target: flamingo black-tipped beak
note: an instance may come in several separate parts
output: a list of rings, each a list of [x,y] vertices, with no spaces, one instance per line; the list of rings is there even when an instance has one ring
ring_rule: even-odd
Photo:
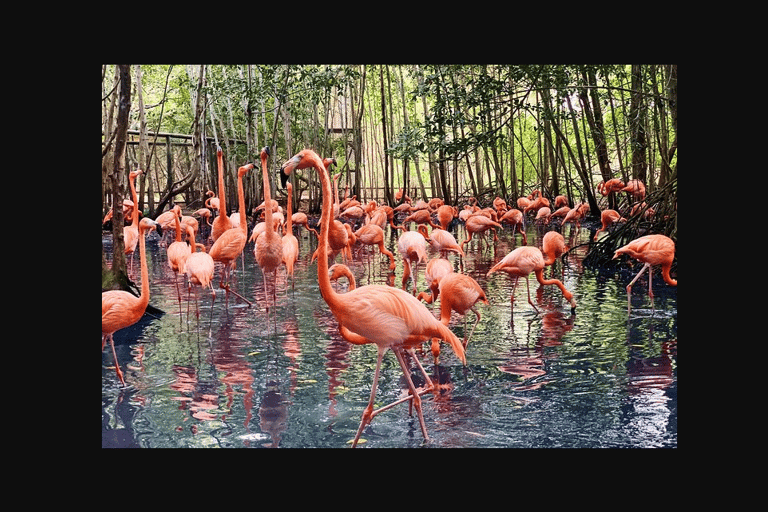
[[[289,177],[285,172],[284,168],[281,168],[278,172],[280,179],[282,188],[286,188],[286,185],[288,181]]]

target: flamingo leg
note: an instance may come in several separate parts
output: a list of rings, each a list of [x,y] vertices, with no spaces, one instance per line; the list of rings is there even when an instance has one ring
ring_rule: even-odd
[[[628,314],[630,313],[631,307],[631,290],[633,285],[638,279],[650,266],[651,264],[645,263],[642,268],[638,273],[626,287],[627,292],[628,306]],[[651,293],[650,290],[650,278],[649,281],[649,293]]]
[[[533,307],[537,314],[539,313],[539,312],[531,298],[530,293],[529,280],[527,275],[526,278],[526,283],[528,295],[528,300],[529,304]]]
[[[394,350],[396,356],[400,364],[406,378],[412,397],[412,405],[417,411],[422,432],[424,438],[428,443],[429,439],[421,406],[421,399],[410,376],[410,371],[403,357],[401,350]],[[430,381],[429,380],[431,386],[431,379]]]
[[[468,337],[466,337],[463,343],[465,350],[471,337],[481,317],[480,313],[479,313],[474,306],[470,309],[476,314],[476,320]],[[465,318],[465,325],[466,323],[466,316]],[[466,333],[466,329],[465,327],[465,331]]]
[[[373,408],[380,371],[381,364],[386,348],[382,347],[378,347],[377,363],[376,366],[371,390],[369,402],[364,411],[355,437],[352,444],[352,448],[356,447],[361,434],[365,426],[370,423],[373,416]]]
[[[112,332],[108,336],[110,342],[114,360],[116,373],[123,386],[125,386],[125,383],[122,371],[121,371],[114,344]]]

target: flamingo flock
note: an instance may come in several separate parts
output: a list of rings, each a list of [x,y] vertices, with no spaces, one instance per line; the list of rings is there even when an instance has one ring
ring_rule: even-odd
[[[437,389],[418,357],[427,345],[437,366],[443,342],[448,345],[456,359],[465,365],[470,341],[480,321],[482,306],[490,303],[482,284],[463,270],[473,245],[494,244],[499,230],[511,229],[516,247],[505,255],[494,255],[484,280],[512,279],[510,307],[514,321],[515,292],[520,278],[525,278],[529,305],[537,315],[541,311],[530,295],[529,275],[533,273],[540,286],[556,286],[573,314],[577,308],[576,294],[554,275],[545,279],[544,270],[566,256],[569,249],[561,232],[569,222],[577,230],[590,212],[586,202],[571,206],[564,195],[549,200],[538,190],[509,203],[499,196],[485,209],[473,197],[463,205],[446,205],[442,199],[412,201],[401,189],[396,195],[402,202],[395,208],[372,201],[363,205],[346,191],[341,202],[337,189],[339,175],[331,175],[335,161],[306,148],[279,165],[280,184],[287,189],[286,213],[272,197],[268,163],[271,151],[265,147],[260,153],[264,200],[257,210],[263,209],[264,221],[250,225],[244,202],[243,177],[257,166],[249,162],[238,168],[238,212],[229,217],[226,210],[222,150],[217,149],[218,195],[208,190],[204,208],[194,211],[201,220],[184,216],[177,205],[153,219],[139,219],[135,182],[142,171],[131,172],[129,178],[133,202],[125,201],[131,222],[125,229],[127,255],[139,248],[141,263],[141,295],[137,297],[127,292],[105,291],[102,295],[102,350],[109,339],[117,375],[123,387],[126,382],[114,349],[113,333],[139,321],[150,299],[145,243],[146,234],[153,229],[175,232],[175,240],[167,245],[167,262],[176,282],[180,316],[182,299],[178,279],[187,279],[187,316],[193,288],[195,293],[195,309],[198,320],[201,301],[197,288],[210,290],[212,307],[218,288],[225,291],[228,308],[229,295],[267,314],[277,311],[277,276],[280,271],[291,277],[291,290],[301,246],[293,230],[304,228],[317,237],[317,248],[311,259],[316,260],[319,294],[335,318],[340,335],[352,345],[373,344],[378,350],[369,401],[363,412],[352,446],[357,446],[366,427],[379,413],[405,401],[416,411],[424,440],[430,440],[420,397]],[[627,286],[628,310],[631,314],[631,288],[647,270],[649,295],[653,306],[652,267],[660,265],[663,281],[673,287],[678,283],[670,274],[675,254],[675,241],[659,233],[642,236],[615,250],[614,260],[626,255],[644,265]],[[322,211],[317,231],[292,201],[291,173],[297,169],[315,169],[322,185]],[[250,241],[264,281],[263,308],[234,290],[233,273]],[[409,390],[403,398],[376,408],[376,393],[383,357],[391,350],[403,372]],[[388,283],[358,286],[348,265],[366,245],[388,259]],[[636,179],[626,185],[618,179],[599,184],[597,192],[603,195],[626,192],[639,202],[645,198],[645,187]],[[594,243],[615,225],[628,220],[614,209],[601,211],[601,226],[590,239]],[[541,246],[529,246],[525,230],[526,222],[548,230],[541,240]],[[464,320],[463,340],[450,329],[454,315]],[[417,388],[411,377],[410,364],[415,364],[426,384]],[[345,276],[350,284],[342,294],[331,283]],[[394,278],[398,256],[402,261],[402,277],[397,287]],[[454,227],[464,225],[465,238],[456,238]],[[466,323],[468,313],[474,313],[474,323],[467,334]],[[396,248],[397,255],[386,248],[389,239]],[[207,228],[208,234],[198,233],[200,224]],[[426,283],[426,290],[419,291],[419,282]],[[214,284],[217,267],[219,275],[218,287]],[[430,307],[439,301],[439,313]],[[420,267],[425,278],[419,281]]]

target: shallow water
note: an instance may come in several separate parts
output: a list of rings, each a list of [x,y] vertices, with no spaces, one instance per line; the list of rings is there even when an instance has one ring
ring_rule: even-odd
[[[463,267],[485,290],[491,305],[478,305],[481,317],[467,349],[467,366],[463,366],[444,344],[437,368],[427,347],[421,359],[429,374],[440,381],[440,393],[423,395],[423,409],[430,441],[425,444],[416,415],[410,416],[407,402],[377,415],[363,433],[360,448],[451,447],[484,448],[544,448],[677,447],[677,289],[666,285],[655,270],[653,282],[655,308],[650,305],[647,276],[641,277],[632,289],[632,315],[627,315],[626,285],[641,265],[614,274],[583,267],[581,263],[594,229],[565,227],[567,244],[577,249],[545,271],[547,278],[553,271],[574,294],[578,307],[574,314],[556,286],[541,287],[531,275],[531,296],[540,314],[529,305],[524,281],[515,290],[514,314],[510,307],[511,279],[500,273],[486,278],[487,269],[522,242],[505,229],[496,243],[471,241]],[[151,290],[150,303],[166,313],[115,335],[118,357],[128,386],[120,386],[109,346],[102,351],[102,447],[345,448],[354,437],[368,399],[376,360],[376,347],[350,345],[339,336],[336,321],[318,292],[316,264],[308,264],[317,242],[302,231],[293,287],[282,270],[278,273],[276,309],[267,316],[262,275],[254,261],[253,244],[246,245],[243,264],[237,264],[235,290],[256,304],[249,308],[218,290],[212,308],[210,291],[200,293],[200,319],[195,316],[194,293],[189,312],[185,282],[179,279],[182,292],[181,312],[174,277],[167,264],[164,245],[153,232],[147,242]],[[399,261],[392,280],[386,256],[364,247],[351,267],[359,284],[400,282],[403,264]],[[400,397],[406,385],[393,353],[384,357],[376,405],[384,405]],[[543,232],[532,226],[528,230],[528,245],[540,246]],[[465,332],[463,319],[454,313],[450,327],[461,339]],[[418,289],[425,289],[423,263],[418,270]],[[458,240],[465,238],[464,227],[457,224],[452,230]],[[136,283],[140,282],[138,253],[134,262]],[[475,317],[470,311],[465,329],[470,330]],[[346,291],[346,280],[333,285],[341,292]],[[103,244],[111,251],[111,240],[105,235]],[[439,303],[428,306],[438,317]],[[387,246],[397,255],[394,239]],[[456,270],[460,261],[451,255]]]

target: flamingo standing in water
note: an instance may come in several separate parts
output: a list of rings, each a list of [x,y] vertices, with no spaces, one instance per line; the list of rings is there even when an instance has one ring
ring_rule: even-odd
[[[210,237],[213,242],[216,242],[221,234],[232,228],[232,223],[227,214],[226,207],[226,202],[224,184],[223,153],[219,146],[217,152],[218,183],[219,205],[218,215],[215,218],[211,227]]]
[[[205,246],[200,246],[202,252],[197,252],[197,246],[191,226],[187,226],[187,234],[190,245],[190,253],[185,262],[185,271],[188,283],[188,316],[189,314],[189,297],[193,286],[195,287],[196,305],[196,316],[199,320],[199,303],[197,295],[197,287],[206,288],[210,288],[213,297],[212,302],[212,307],[216,296],[215,290],[212,284],[215,265],[213,258],[205,251]]]
[[[153,220],[146,218],[139,223],[140,264],[141,268],[141,290],[139,298],[125,290],[111,290],[102,292],[102,352],[108,339],[111,345],[117,376],[124,387],[125,382],[116,353],[114,345],[113,334],[119,330],[133,325],[143,316],[149,301],[150,295],[148,271],[145,243],[145,234],[152,229],[156,229],[161,232],[159,225]]]
[[[426,240],[422,233],[415,231],[406,231],[397,239],[397,244],[398,250],[404,262],[404,270],[402,278],[402,288],[405,289],[408,278],[412,277],[413,291],[414,295],[417,290],[417,272],[418,264],[427,260],[426,251]]]
[[[538,314],[538,310],[530,298],[530,290],[528,282],[528,277],[531,272],[534,272],[538,281],[542,285],[556,285],[562,292],[565,298],[569,301],[573,312],[576,307],[576,303],[571,292],[566,289],[562,282],[556,279],[546,280],[543,277],[543,270],[545,266],[545,262],[541,250],[536,247],[526,246],[522,246],[513,250],[489,270],[486,276],[487,277],[496,272],[502,271],[514,278],[514,282],[511,297],[511,307],[513,310],[515,288],[520,277],[525,277],[528,290],[528,301]]]
[[[273,307],[276,300],[276,293],[274,289],[276,286],[276,272],[283,260],[283,256],[282,239],[275,230],[273,216],[272,208],[266,206],[264,210],[265,220],[265,231],[256,238],[254,251],[257,263],[261,269],[263,276],[266,303],[269,311],[267,285],[267,273],[273,273]],[[267,205],[271,204],[271,196],[270,185],[267,168],[267,160],[270,155],[269,147],[264,147],[260,154],[263,179],[263,184],[264,204]]]
[[[144,172],[139,169],[129,173],[129,181],[133,202],[133,212],[131,224],[123,227],[124,245],[124,254],[130,255],[130,261],[131,271],[133,268],[133,254],[137,246],[139,239],[139,221],[138,202],[135,181],[137,177]]]
[[[318,261],[318,278],[321,294],[339,323],[340,334],[352,344],[375,344],[379,352],[369,401],[352,444],[356,446],[364,429],[376,414],[404,401],[411,400],[418,414],[424,440],[429,440],[421,406],[420,394],[434,388],[432,382],[415,354],[414,348],[419,346],[425,338],[437,337],[446,340],[462,363],[466,364],[463,346],[454,333],[435,318],[427,308],[408,292],[386,285],[366,285],[339,295],[332,287],[328,271],[328,239],[332,210],[332,195],[329,177],[319,156],[313,150],[305,149],[294,156],[283,165],[282,173],[287,176],[295,168],[315,167],[320,176],[323,193],[323,201]],[[407,397],[376,410],[373,408],[382,360],[388,348],[394,352],[408,383],[410,393]],[[410,370],[404,359],[405,352],[409,353],[417,363],[428,385],[421,393],[416,389],[410,377]]]
[[[396,264],[393,253],[386,248],[384,244],[384,231],[378,224],[366,224],[357,230],[354,234],[357,240],[361,243],[367,245],[377,245],[381,253],[387,255],[390,261],[389,271],[395,270]]]
[[[465,228],[468,234],[468,238],[462,241],[460,245],[463,250],[464,245],[471,240],[474,234],[482,235],[488,230],[493,230],[494,236],[494,240],[498,240],[498,239],[495,229],[501,229],[502,227],[500,224],[485,216],[480,214],[475,214],[468,217],[465,223]]]
[[[449,232],[440,228],[436,228],[431,231],[432,232],[428,234],[426,226],[422,224],[418,226],[418,230],[429,242],[429,243],[435,251],[439,252],[442,257],[447,257],[447,252],[456,252],[461,258],[465,257],[465,254],[463,250],[458,244],[454,236]]]
[[[631,287],[643,273],[655,265],[660,265],[664,281],[671,286],[677,286],[677,280],[670,277],[670,270],[675,256],[675,241],[664,235],[654,234],[643,236],[634,240],[614,252],[613,260],[625,254],[644,263],[643,267],[627,286],[628,314],[631,310]],[[648,294],[651,299],[651,304],[653,309],[652,274],[652,269],[649,274]]]
[[[287,209],[285,233],[282,238],[282,261],[286,268],[286,272],[291,278],[292,289],[294,289],[294,265],[298,259],[299,251],[298,240],[294,235],[292,229],[292,185],[289,181],[287,184]]]
[[[185,266],[186,260],[191,253],[190,245],[182,240],[182,229],[178,216],[174,216],[175,224],[176,237],[174,242],[168,245],[167,249],[167,258],[170,269],[174,272],[176,286],[178,295],[180,316],[181,316],[181,297],[178,282],[178,277],[180,273],[185,273]],[[194,239],[194,229],[189,226],[193,233]]]
[[[223,264],[220,283],[220,288],[226,289],[227,305],[229,292],[247,303],[250,307],[252,303],[230,288],[229,278],[231,271],[234,267],[237,258],[241,256],[247,240],[247,223],[245,211],[245,206],[243,180],[244,175],[255,166],[251,163],[238,168],[238,194],[240,221],[240,225],[229,229],[220,234],[209,251],[210,256],[216,261]],[[222,199],[222,212],[225,205]]]
[[[512,208],[506,211],[499,219],[499,223],[502,224],[506,223],[512,226],[513,233],[517,232],[521,234],[523,239],[523,245],[527,245],[527,237],[523,228],[524,226],[524,216],[521,210]]]
[[[465,336],[462,343],[465,350],[472,335],[481,317],[475,306],[479,302],[489,304],[486,294],[477,282],[471,276],[460,273],[450,272],[441,278],[438,286],[441,305],[441,322],[448,327],[453,310],[464,317],[465,329]],[[431,349],[435,363],[437,365],[440,351],[440,338],[432,338]],[[466,313],[470,310],[476,314],[476,320],[468,336],[466,334]]]

